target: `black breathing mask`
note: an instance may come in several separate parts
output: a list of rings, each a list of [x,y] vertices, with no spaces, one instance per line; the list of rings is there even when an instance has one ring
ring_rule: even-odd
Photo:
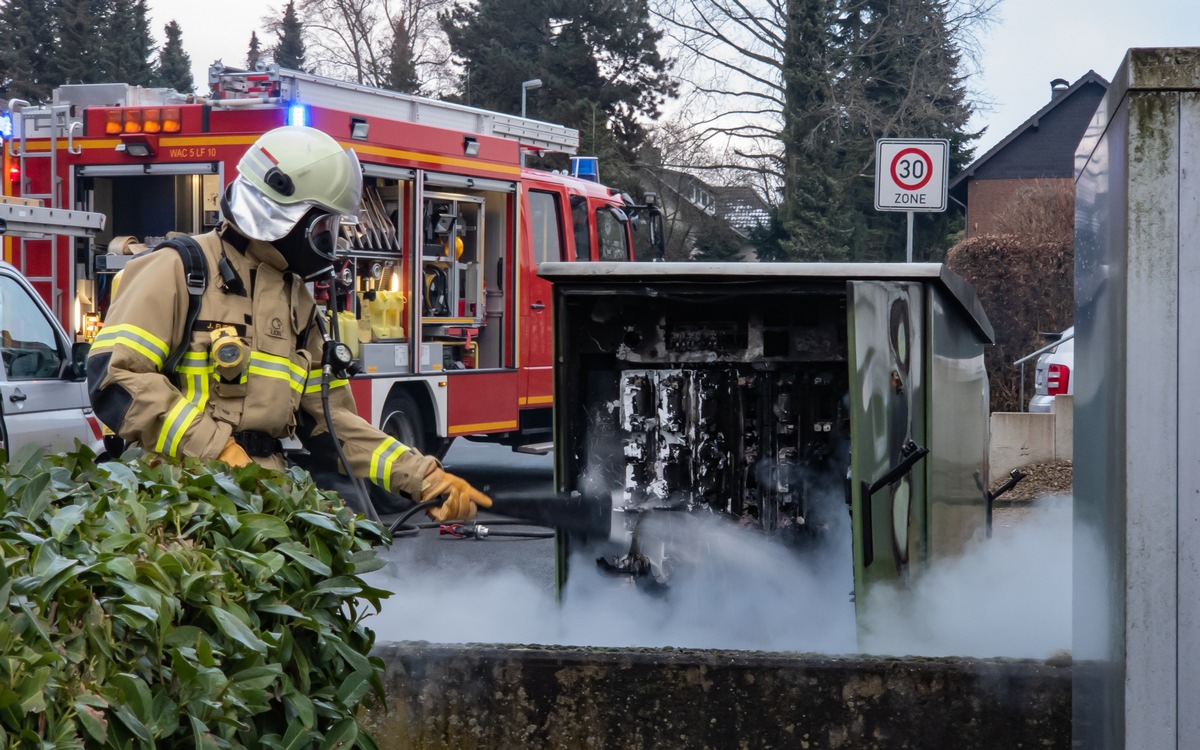
[[[336,244],[340,223],[340,215],[328,213],[314,208],[304,215],[288,234],[272,243],[281,253],[287,262],[289,270],[307,280],[331,273],[336,249]]]

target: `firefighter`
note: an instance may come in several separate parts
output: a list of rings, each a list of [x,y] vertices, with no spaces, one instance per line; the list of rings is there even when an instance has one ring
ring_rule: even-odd
[[[322,388],[327,331],[305,282],[331,272],[340,220],[358,217],[362,177],[356,155],[326,134],[310,127],[286,126],[265,133],[247,151],[222,199],[223,223],[213,232],[195,236],[207,270],[202,295],[184,273],[190,256],[164,247],[128,263],[120,292],[92,346],[87,365],[89,391],[96,415],[121,437],[153,454],[219,460],[236,467],[253,461],[277,471],[287,467],[280,439],[297,436],[308,451],[307,464],[318,484],[342,491],[353,506],[357,495],[319,477],[337,473],[336,447],[326,425]],[[357,415],[346,378],[327,382],[329,415],[350,470],[388,491],[426,500],[446,495],[446,501],[429,512],[435,520],[466,519],[492,501],[461,478],[444,471],[437,460],[395,440]],[[193,298],[200,304],[191,330],[185,330]]]

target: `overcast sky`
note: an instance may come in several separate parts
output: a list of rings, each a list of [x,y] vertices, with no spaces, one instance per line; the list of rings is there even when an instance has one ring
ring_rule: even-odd
[[[981,105],[972,123],[973,129],[988,129],[977,143],[976,155],[981,155],[1049,101],[1051,79],[1062,78],[1072,82],[1092,69],[1110,81],[1128,47],[1200,45],[1197,0],[1001,0],[1000,19],[982,38],[982,72],[969,82],[975,95],[990,104]],[[275,38],[262,32],[261,18],[277,14],[284,3],[259,0],[206,0],[202,2],[181,2],[177,0],[150,0],[152,31],[161,44],[164,25],[174,18],[182,28],[184,45],[193,62],[197,91],[207,92],[207,65],[219,58],[231,66],[243,65],[252,29],[258,31],[264,48],[275,43]]]

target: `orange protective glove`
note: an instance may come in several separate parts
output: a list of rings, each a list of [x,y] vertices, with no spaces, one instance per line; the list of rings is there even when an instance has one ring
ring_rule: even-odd
[[[440,506],[428,509],[427,513],[431,519],[440,522],[448,520],[469,520],[475,516],[477,507],[490,507],[493,503],[488,496],[472,487],[466,480],[449,473],[434,464],[423,479],[421,501],[425,501],[447,495],[446,501]]]
[[[229,438],[226,444],[217,458],[232,467],[240,467],[251,463],[251,459],[244,449],[232,438]]]

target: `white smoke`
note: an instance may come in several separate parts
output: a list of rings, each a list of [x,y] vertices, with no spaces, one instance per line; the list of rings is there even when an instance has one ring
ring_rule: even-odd
[[[805,555],[722,520],[681,515],[690,544],[674,545],[678,565],[668,587],[634,586],[628,577],[601,571],[593,556],[577,555],[571,559],[569,582],[559,602],[554,593],[517,572],[439,571],[400,574],[421,564],[402,548],[391,566],[369,577],[371,584],[394,592],[381,613],[368,621],[380,641],[413,640],[597,646],[711,648],[848,653],[854,650],[854,615],[848,538],[841,549]]]
[[[1056,495],[1039,500],[1024,519],[1008,528],[997,528],[992,539],[976,538],[961,557],[938,562],[909,587],[886,585],[873,589],[862,611],[860,644],[866,652],[895,655],[1045,658],[1072,645],[1072,498]]]
[[[422,640],[445,643],[473,642],[624,647],[678,647],[834,653],[863,651],[898,655],[1047,657],[1071,644],[1071,499],[1053,498],[1035,505],[1018,525],[998,530],[994,538],[977,540],[962,557],[936,565],[907,587],[878,587],[863,608],[856,627],[848,528],[830,536],[838,541],[815,550],[794,550],[716,519],[692,519],[684,537],[694,542],[675,552],[683,564],[666,590],[634,586],[598,569],[593,558],[577,556],[572,560],[568,585],[559,602],[551,588],[515,571],[427,569],[403,540],[392,549],[390,567],[369,576],[371,584],[394,592],[381,613],[367,621],[381,641]]]

